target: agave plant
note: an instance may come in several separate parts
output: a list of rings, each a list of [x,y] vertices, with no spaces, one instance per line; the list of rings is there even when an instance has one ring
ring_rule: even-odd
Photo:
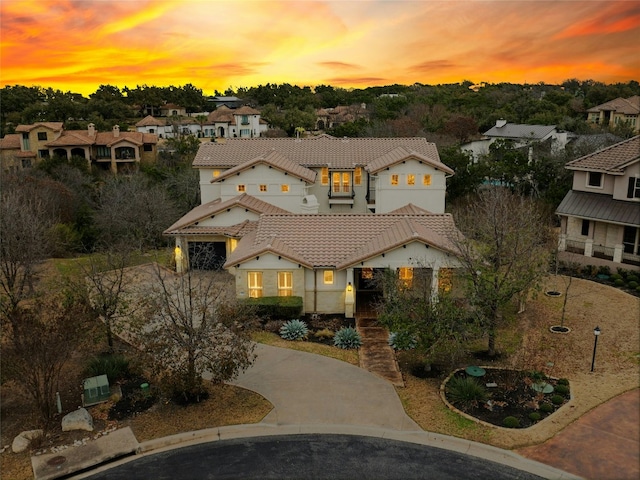
[[[280,328],[280,335],[283,339],[292,341],[301,340],[307,337],[308,333],[308,328],[306,323],[298,319],[294,319],[287,322]]]
[[[361,335],[352,327],[344,327],[334,334],[334,346],[344,349],[354,349],[359,348],[362,344]]]
[[[398,332],[390,332],[388,339],[388,344],[395,350],[409,350],[414,349],[417,345],[417,341],[414,335],[408,332],[400,331]]]

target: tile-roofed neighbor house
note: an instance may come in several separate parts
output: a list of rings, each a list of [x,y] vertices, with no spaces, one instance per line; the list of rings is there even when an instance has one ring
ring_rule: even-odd
[[[280,138],[229,139],[224,143],[203,143],[192,165],[199,170],[202,204],[181,218],[164,233],[176,239],[176,264],[179,272],[189,268],[225,268],[235,275],[237,294],[239,298],[275,295],[302,296],[305,313],[329,313],[353,316],[356,310],[371,308],[371,298],[378,294],[369,279],[378,268],[402,269],[404,278],[409,278],[415,268],[427,269],[433,293],[437,293],[439,271],[458,266],[451,238],[458,235],[452,217],[444,212],[446,178],[454,172],[441,162],[435,145],[422,138],[357,138],[343,139],[323,135],[304,139]]]
[[[640,96],[636,95],[628,98],[617,98],[600,105],[598,105],[587,110],[587,121],[591,123],[603,125],[613,125],[613,126],[625,124],[629,125],[635,133],[640,133]]]
[[[561,219],[560,250],[583,255],[587,263],[590,257],[597,257],[617,264],[624,263],[630,265],[640,266],[640,135],[566,163],[566,169],[573,170],[573,186],[556,210]]]
[[[0,151],[0,157],[1,167],[3,172],[15,172],[36,166],[42,159],[49,156],[49,151],[46,147],[46,143],[59,137],[63,131],[63,122],[38,122],[30,125],[17,125],[15,134],[7,135],[8,141],[3,141],[3,145]]]

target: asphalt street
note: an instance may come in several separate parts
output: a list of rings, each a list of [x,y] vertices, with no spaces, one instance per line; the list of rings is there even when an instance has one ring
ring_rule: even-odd
[[[372,437],[345,435],[300,434],[296,435],[259,437],[212,442],[180,448],[142,457],[88,477],[93,480],[169,479],[174,480],[223,479],[323,479],[330,480],[386,479],[483,480],[533,480],[541,477],[480,458],[448,450],[416,444]]]

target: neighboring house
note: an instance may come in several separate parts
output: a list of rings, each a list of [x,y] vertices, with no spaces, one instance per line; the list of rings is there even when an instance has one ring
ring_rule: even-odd
[[[640,266],[640,135],[567,163],[566,168],[573,171],[573,185],[555,212],[560,216],[561,222],[560,250],[579,254],[588,257],[595,257],[621,263]]]
[[[628,98],[618,98],[597,106],[591,108],[587,110],[587,121],[590,123],[607,126],[615,126],[623,124],[627,124],[632,127],[635,133],[640,133],[640,96],[636,95]]]
[[[136,131],[146,133],[155,133],[161,138],[172,138],[184,135],[191,135],[208,138],[232,138],[236,137],[247,138],[259,137],[268,130],[268,123],[260,118],[260,112],[250,107],[246,106],[235,109],[222,106],[205,116],[192,117],[180,117],[161,119],[156,118],[149,115],[136,123]]]
[[[172,103],[168,103],[161,106],[159,110],[160,110],[160,116],[168,117],[187,116],[186,108]]]
[[[45,144],[57,138],[63,133],[63,122],[39,122],[31,125],[18,125],[14,134],[6,135],[0,142],[0,157],[2,165],[1,167],[3,172],[14,172],[35,166],[40,160],[49,156],[49,151]]]
[[[94,124],[89,124],[87,130],[64,131],[61,123],[45,122],[31,125],[18,125],[15,135],[7,135],[0,144],[3,172],[14,172],[20,169],[35,166],[41,159],[58,156],[70,159],[74,156],[85,158],[90,166],[94,165],[104,169],[109,169],[115,173],[124,169],[137,168],[140,163],[154,163],[157,158],[157,135],[135,132],[120,132],[118,125],[114,126],[111,132],[96,132]]]
[[[435,145],[422,138],[356,138],[342,139],[324,135],[305,139],[283,138],[228,139],[225,143],[206,143],[201,145],[192,165],[200,170],[201,204],[166,230],[165,234],[176,238],[176,262],[178,271],[194,268],[225,268],[235,276],[238,298],[295,295],[303,298],[305,313],[343,314],[349,317],[371,308],[372,303],[381,293],[373,280],[376,269],[398,269],[403,280],[410,284],[417,268],[425,269],[433,292],[437,293],[440,275],[457,265],[450,237],[457,234],[451,215],[444,213],[447,177],[454,172],[441,162]]]
[[[513,141],[516,148],[528,148],[529,158],[532,158],[534,144],[548,143],[550,151],[564,150],[568,141],[567,133],[559,131],[553,126],[518,124],[509,123],[505,120],[499,119],[493,127],[485,132],[482,139],[473,141],[462,145],[461,149],[472,153],[473,157],[476,162],[483,156],[488,155],[490,145],[499,140],[508,140]]]
[[[216,109],[223,106],[233,109],[241,107],[243,104],[243,100],[235,96],[212,96],[207,98],[207,102],[210,102],[214,104]]]
[[[323,108],[316,110],[316,130],[323,131],[348,122],[353,122],[361,118],[369,119],[369,114],[365,103],[348,106],[338,106],[331,108]]]

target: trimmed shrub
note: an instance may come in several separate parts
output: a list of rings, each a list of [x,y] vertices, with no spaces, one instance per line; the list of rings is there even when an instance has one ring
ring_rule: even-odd
[[[541,414],[538,412],[530,412],[528,416],[529,419],[535,422],[539,421],[541,418]]]
[[[362,344],[361,336],[354,327],[344,327],[334,334],[334,346],[344,349],[354,349],[359,348]]]
[[[388,344],[395,350],[409,350],[414,349],[417,345],[417,341],[414,335],[408,332],[399,331],[401,332],[390,332],[388,339]]]
[[[308,333],[308,328],[305,322],[298,319],[294,319],[287,322],[280,328],[280,335],[283,339],[293,341],[301,340],[307,337]]]
[[[467,409],[477,407],[479,403],[486,401],[488,395],[485,387],[472,377],[462,376],[453,376],[448,382],[446,386],[447,396],[453,404],[462,408]]]
[[[629,288],[636,289],[639,285],[637,281],[629,281],[628,286]]]
[[[551,399],[551,402],[555,405],[560,405],[564,403],[564,398],[560,395],[553,395]]]
[[[503,418],[503,426],[504,426],[508,428],[517,428],[521,425],[519,421],[516,417],[510,416]]]
[[[624,280],[620,279],[616,279],[614,282],[615,285],[618,286],[624,286],[625,283]]]
[[[638,276],[637,276],[634,274],[628,274],[626,278],[627,282],[638,282],[639,280]]]
[[[85,371],[86,375],[91,377],[106,374],[110,384],[127,377],[130,373],[130,369],[129,360],[120,354],[110,354],[108,355],[103,355],[90,359]]]
[[[557,385],[569,385],[569,380],[565,378],[561,378],[557,380]]]
[[[256,307],[256,314],[263,319],[295,319],[299,317],[302,312],[303,304],[302,297],[296,296],[283,297],[279,296],[267,296],[269,297],[251,298],[245,300],[246,304]]]
[[[620,274],[616,273],[617,274],[612,274],[610,277],[610,279],[615,280],[613,281],[617,280],[622,279],[622,276]]]
[[[557,385],[555,388],[555,390],[558,394],[565,395],[569,393],[569,387],[566,385]]]
[[[551,404],[547,403],[544,403],[540,405],[539,410],[544,413],[549,413],[553,411],[554,409],[554,408]]]

